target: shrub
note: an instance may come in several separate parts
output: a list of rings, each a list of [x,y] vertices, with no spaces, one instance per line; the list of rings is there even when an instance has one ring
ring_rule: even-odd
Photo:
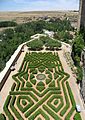
[[[30,68],[30,73],[34,71],[36,69],[34,68]]]
[[[14,82],[11,88],[11,91],[15,91],[14,90],[16,86],[16,84]]]
[[[54,73],[54,79],[57,79],[58,77],[57,73]]]
[[[14,118],[10,112],[8,108],[9,102],[10,104],[11,96],[9,94],[6,100],[3,108],[5,112],[8,117],[9,120],[14,120]]]
[[[28,73],[27,73],[23,75],[23,78],[26,80],[28,80],[28,75],[29,77]]]
[[[45,68],[44,66],[40,66],[38,69],[41,73],[44,72]]]
[[[38,120],[43,120],[40,118],[38,118]]]
[[[49,118],[47,114],[43,111],[40,109],[38,109],[30,118],[29,116],[29,120],[33,120],[40,114],[46,119],[44,120],[49,120]],[[39,117],[38,120],[41,120]]]
[[[46,84],[49,84],[51,81],[51,79],[46,79]]]
[[[34,77],[34,75],[32,74],[30,74],[30,79],[33,79]]]
[[[82,119],[79,113],[76,113],[74,117],[74,120],[82,120]]]
[[[0,120],[6,120],[6,116],[5,118],[4,114],[1,113],[0,116]]]
[[[58,100],[55,100],[54,103],[54,105],[57,105],[58,104]]]
[[[38,86],[45,86],[43,82],[40,81],[37,85]]]
[[[0,24],[0,28],[3,27],[12,27],[17,26],[17,23],[13,21],[1,21]]]
[[[25,106],[27,103],[25,100],[22,100],[22,104]]]
[[[27,82],[26,85],[28,87],[32,87],[31,83],[29,82]]]
[[[49,85],[49,87],[55,87],[55,81],[52,81]]]
[[[32,79],[30,80],[33,85],[37,84],[36,83],[36,80],[34,79]]]
[[[53,72],[53,68],[49,68],[47,69],[51,72]]]
[[[46,70],[46,74],[50,74],[50,71],[48,70]]]
[[[32,41],[26,45],[32,50],[41,50],[43,46],[43,42],[41,40],[35,39],[37,40]]]
[[[46,88],[43,86],[36,86],[36,89],[40,91],[41,92]]]
[[[64,104],[62,96],[58,95],[55,95],[53,96],[49,99],[47,103],[49,107],[53,109],[56,113],[62,108]],[[55,98],[58,99],[60,99],[60,103],[58,107],[57,108],[53,105],[51,103]]]
[[[68,78],[70,76],[68,76],[64,78],[62,82],[62,85],[63,89],[66,102],[66,106],[64,107],[60,113],[61,116],[63,116],[66,112],[68,110],[70,103],[69,105],[69,101],[68,97],[64,83]],[[64,74],[65,74],[65,73],[64,72]]]
[[[54,112],[45,105],[43,105],[43,109],[49,114],[56,120],[61,120]]]
[[[62,92],[58,91],[54,91],[50,92],[40,101],[29,110],[30,111],[26,113],[25,116],[26,118],[32,114],[30,113],[32,113],[41,105],[53,94],[60,94]],[[59,119],[55,118],[57,119],[54,120],[61,120]],[[49,89],[48,90],[49,92]],[[45,95],[45,92],[44,93]],[[42,95],[41,94],[41,96],[42,96]],[[57,118],[57,115],[56,116]],[[53,116],[53,118],[54,118],[54,117]]]
[[[35,69],[36,70],[32,71],[32,74],[37,74],[37,70]]]
[[[22,120],[24,120],[17,110],[14,106],[14,105],[16,98],[14,95],[10,104],[10,107],[12,111],[15,115],[17,118],[17,119]]]
[[[47,76],[51,79],[52,79],[52,77],[51,73]]]
[[[24,113],[25,112],[34,104],[32,100],[27,96],[19,96],[17,100],[17,105],[21,112]],[[21,99],[23,103],[23,105],[27,105],[23,107],[20,103]],[[24,100],[26,100],[30,103],[26,104],[28,103]]]
[[[16,77],[15,76],[17,75],[15,75],[11,77],[15,80],[16,84],[17,82],[16,91],[18,91],[20,87],[20,83]]]

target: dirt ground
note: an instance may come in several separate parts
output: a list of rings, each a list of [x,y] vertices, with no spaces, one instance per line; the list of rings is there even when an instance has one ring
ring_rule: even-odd
[[[36,11],[34,12],[0,12],[0,21],[8,20],[12,20],[17,22],[18,23],[28,22],[28,21],[32,20],[41,19],[45,17],[54,17],[59,18],[68,17],[69,18],[71,22],[77,22],[78,18],[78,12],[76,11]]]

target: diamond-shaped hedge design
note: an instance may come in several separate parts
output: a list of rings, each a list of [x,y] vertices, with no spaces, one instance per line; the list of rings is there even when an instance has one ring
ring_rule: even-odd
[[[76,112],[75,107],[76,104],[70,87],[68,82],[69,76],[69,74],[65,73],[59,58],[58,54],[54,52],[55,53],[49,52],[44,53],[38,52],[40,53],[33,52],[31,53],[26,53],[25,57],[19,70],[13,77],[14,83],[8,96],[3,108],[4,110],[5,115],[8,119],[9,120],[51,120],[70,120]]]

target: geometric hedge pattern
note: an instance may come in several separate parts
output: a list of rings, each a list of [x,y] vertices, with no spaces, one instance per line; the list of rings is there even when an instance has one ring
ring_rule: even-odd
[[[4,108],[5,116],[10,120],[69,120],[74,118],[75,113],[76,115],[75,104],[76,106],[75,102],[71,89],[68,82],[69,76],[69,74],[65,73],[59,58],[58,54],[54,52],[55,53],[50,52],[44,53],[38,52],[40,53],[33,52],[31,53],[26,53],[25,57],[19,70],[17,74],[13,75],[14,84],[13,84],[10,92],[7,98],[3,110]],[[40,80],[36,78],[39,74],[40,76],[38,77],[41,77]]]

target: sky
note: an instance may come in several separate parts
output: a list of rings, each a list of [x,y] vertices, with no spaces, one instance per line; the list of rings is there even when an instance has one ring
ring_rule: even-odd
[[[0,0],[0,11],[48,11],[63,10],[79,10],[79,0]]]

